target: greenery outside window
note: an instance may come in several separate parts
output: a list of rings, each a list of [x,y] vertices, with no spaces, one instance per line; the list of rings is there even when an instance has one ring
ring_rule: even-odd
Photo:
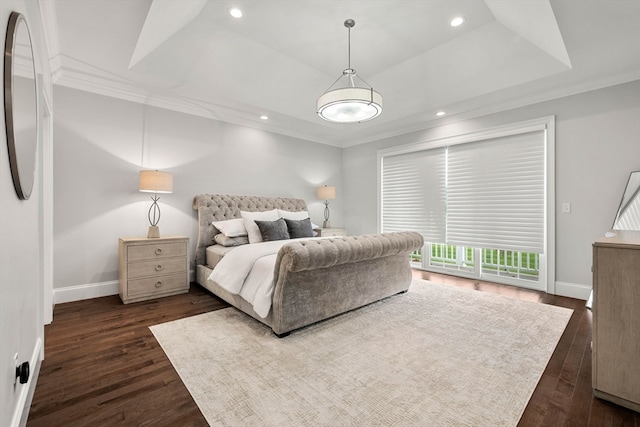
[[[438,243],[426,243],[429,256],[423,259],[423,249],[415,251],[411,254],[411,262],[414,267],[420,268],[425,267],[431,270],[435,269],[447,272],[455,271],[472,273],[476,272],[476,254],[480,253],[479,274],[484,275],[512,278],[531,281],[539,281],[539,265],[540,257],[537,253],[510,251],[486,248],[479,249],[469,247],[449,245]]]

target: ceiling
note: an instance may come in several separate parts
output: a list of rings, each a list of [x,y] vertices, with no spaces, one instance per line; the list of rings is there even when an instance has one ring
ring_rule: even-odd
[[[423,0],[360,0],[259,0],[255,1],[157,0],[56,0],[49,26],[57,26],[57,40],[51,40],[57,65],[57,84],[342,147],[368,142],[438,125],[624,82],[640,79],[640,0]],[[383,96],[383,115],[367,123],[336,124],[323,121],[315,112],[317,99],[342,73],[348,62],[347,30],[342,23],[350,17],[357,22],[351,33],[351,67]],[[245,16],[237,20],[228,14],[230,7],[239,7]],[[449,23],[456,16],[466,17],[463,25],[454,28]],[[447,115],[436,117],[437,111],[445,111]]]

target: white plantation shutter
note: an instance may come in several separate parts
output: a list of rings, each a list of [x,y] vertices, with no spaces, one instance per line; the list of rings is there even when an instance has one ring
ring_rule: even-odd
[[[539,130],[486,140],[450,146],[448,156],[447,219],[447,243],[453,245],[511,250],[526,252],[544,253],[545,181],[545,130]]]
[[[402,154],[382,157],[381,174],[381,231],[386,232],[411,230],[421,233],[428,242],[443,242],[445,238],[446,211],[445,166],[446,153],[445,147]]]

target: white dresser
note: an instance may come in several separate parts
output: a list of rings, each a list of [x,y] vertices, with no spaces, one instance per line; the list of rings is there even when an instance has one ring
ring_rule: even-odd
[[[593,245],[593,335],[592,382],[595,396],[608,400],[636,411],[640,411],[640,231],[616,231],[614,236],[598,239]]]
[[[119,238],[119,294],[124,304],[188,292],[189,291],[188,248],[188,237],[180,236],[152,238]]]

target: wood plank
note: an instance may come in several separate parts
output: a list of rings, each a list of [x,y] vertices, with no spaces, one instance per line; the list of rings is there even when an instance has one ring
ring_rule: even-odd
[[[589,425],[590,410],[593,398],[593,392],[591,388],[592,361],[591,358],[591,336],[590,329],[592,325],[591,312],[587,310],[586,316],[590,326],[588,335],[586,341],[582,361],[573,396],[573,403],[570,408],[566,423],[567,427],[580,427]]]

